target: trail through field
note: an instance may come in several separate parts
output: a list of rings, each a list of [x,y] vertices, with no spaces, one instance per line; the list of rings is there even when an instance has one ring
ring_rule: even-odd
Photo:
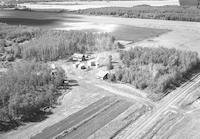
[[[103,89],[114,94],[125,97],[132,99],[134,99],[138,101],[139,101],[144,104],[148,104],[152,106],[156,105],[151,101],[147,99],[140,97],[138,97],[135,95],[130,94],[122,90],[120,90],[116,88],[109,86],[104,83],[100,84],[95,84],[95,86]]]

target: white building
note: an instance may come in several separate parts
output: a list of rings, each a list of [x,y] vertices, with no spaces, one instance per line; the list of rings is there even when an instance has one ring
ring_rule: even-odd
[[[100,70],[96,75],[97,78],[100,79],[104,80],[108,79],[109,72],[107,71]]]

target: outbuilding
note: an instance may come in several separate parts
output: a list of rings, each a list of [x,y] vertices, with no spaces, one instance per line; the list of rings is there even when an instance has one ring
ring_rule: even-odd
[[[87,67],[84,63],[80,63],[78,66],[79,69],[87,69]]]
[[[108,79],[109,72],[107,71],[100,70],[96,75],[96,78],[104,80]]]
[[[88,64],[88,66],[96,66],[96,60],[91,60],[87,62]]]

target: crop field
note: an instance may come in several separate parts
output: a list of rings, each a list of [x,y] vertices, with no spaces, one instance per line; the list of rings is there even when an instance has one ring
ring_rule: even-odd
[[[129,125],[134,123],[135,122],[150,110],[152,110],[148,108],[150,107],[141,104],[137,104],[137,103],[133,105],[123,113],[121,114],[115,119],[99,130],[91,135],[88,139],[106,139],[111,138],[109,139],[117,138],[123,130],[127,130],[126,129]]]
[[[50,127],[45,129],[39,134],[33,137],[33,139],[39,139],[37,138],[47,139],[52,138],[54,137],[59,139],[62,138],[77,139],[86,138],[105,125],[114,119],[120,114],[130,107],[133,103],[123,99],[120,99],[116,97],[105,97],[92,104],[86,108],[74,114],[54,125]]]

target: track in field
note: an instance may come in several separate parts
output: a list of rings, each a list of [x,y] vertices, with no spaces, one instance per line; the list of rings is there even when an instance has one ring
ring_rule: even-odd
[[[33,139],[49,139],[53,138],[58,135],[64,131],[71,131],[68,133],[63,137],[58,136],[60,137],[58,138],[81,139],[86,138],[100,128],[105,125],[116,117],[121,113],[127,109],[132,104],[129,102],[124,100],[120,100],[115,97],[105,97],[92,104],[76,113],[71,115],[65,119],[54,125],[45,129],[40,133],[32,138]]]

